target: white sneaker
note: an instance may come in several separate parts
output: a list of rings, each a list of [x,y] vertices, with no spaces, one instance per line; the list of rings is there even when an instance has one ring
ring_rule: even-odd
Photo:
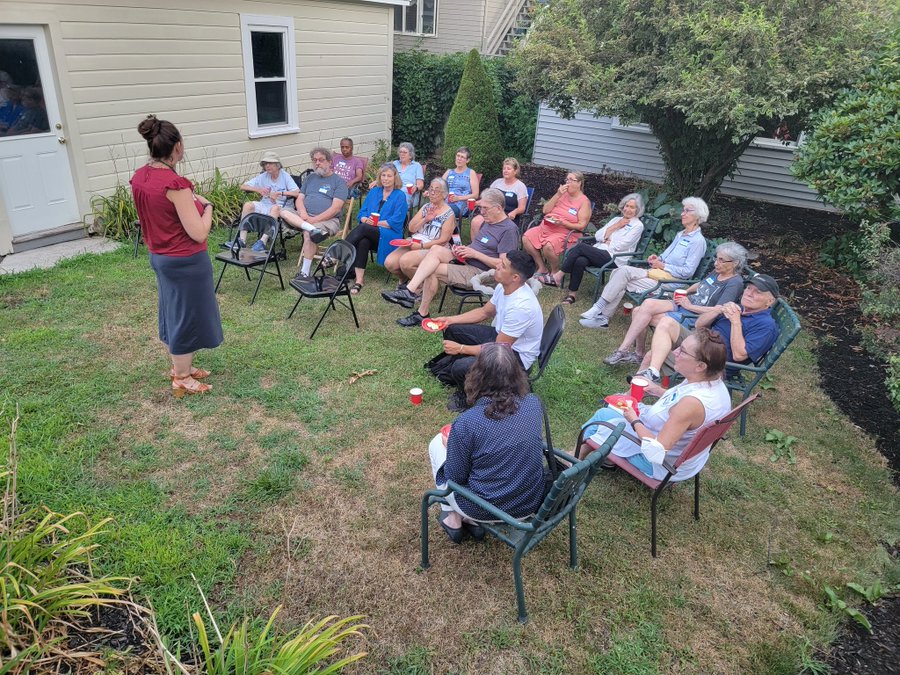
[[[587,328],[607,328],[609,323],[608,318],[600,313],[596,318],[590,319],[580,319],[579,324]]]
[[[580,315],[583,319],[587,319],[589,320],[597,318],[601,311],[596,305],[592,305],[589,309]]]

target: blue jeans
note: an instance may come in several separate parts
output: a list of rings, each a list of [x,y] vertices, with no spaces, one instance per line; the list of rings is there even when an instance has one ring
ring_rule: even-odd
[[[622,422],[627,422],[623,416],[616,410],[610,407],[605,407],[596,411],[587,424],[599,422],[609,422],[615,424]],[[636,454],[626,458],[629,463],[630,463],[647,476],[652,477],[653,473],[652,465],[643,454]],[[585,439],[590,438],[599,428],[599,424],[594,424],[585,431]]]

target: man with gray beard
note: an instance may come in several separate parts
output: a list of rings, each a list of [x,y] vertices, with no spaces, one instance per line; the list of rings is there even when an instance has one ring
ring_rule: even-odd
[[[313,257],[317,250],[317,244],[327,238],[336,234],[340,226],[339,215],[344,203],[348,197],[348,190],[346,182],[332,171],[332,152],[325,148],[317,147],[311,151],[310,156],[314,165],[314,173],[308,176],[302,185],[299,197],[296,201],[296,211],[284,208],[281,211],[281,218],[290,227],[303,231],[304,241],[296,280],[304,281],[310,278]]]

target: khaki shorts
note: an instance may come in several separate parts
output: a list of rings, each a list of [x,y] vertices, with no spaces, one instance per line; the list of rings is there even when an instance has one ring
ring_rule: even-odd
[[[471,289],[472,287],[470,283],[471,279],[484,271],[472,265],[447,264],[447,283],[454,286]]]
[[[313,225],[328,232],[332,236],[336,234],[340,227],[339,217],[336,217],[323,222],[313,224]],[[291,208],[282,207],[281,211],[290,213],[300,218],[300,217],[296,210]],[[293,231],[297,231],[292,225],[285,223],[288,228]]]

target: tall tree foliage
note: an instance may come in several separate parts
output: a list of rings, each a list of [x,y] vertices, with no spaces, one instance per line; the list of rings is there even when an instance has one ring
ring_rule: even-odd
[[[473,49],[469,53],[457,95],[445,127],[443,161],[448,166],[452,166],[457,148],[465,145],[473,152],[470,165],[474,170],[487,176],[499,175],[504,151],[498,116],[491,83],[484,68],[477,50]]]
[[[880,10],[882,0],[553,0],[538,15],[526,42],[522,43],[515,57],[520,68],[520,85],[568,118],[580,109],[621,117],[624,122],[646,122],[657,138],[666,168],[666,184],[676,194],[710,197],[733,169],[738,158],[762,128],[772,128],[784,119],[799,119],[822,105],[843,84],[853,79],[867,63],[867,52],[887,10]]]

